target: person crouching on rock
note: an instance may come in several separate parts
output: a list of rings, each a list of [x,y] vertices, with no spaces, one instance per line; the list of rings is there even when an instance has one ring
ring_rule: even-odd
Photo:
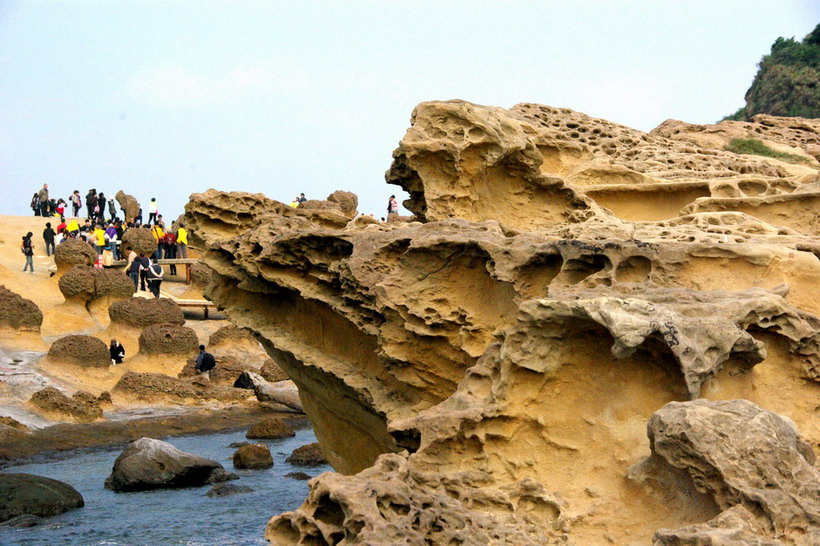
[[[151,292],[155,298],[160,298],[160,288],[163,278],[164,272],[161,266],[153,260],[146,273],[147,281]]]
[[[212,354],[205,351],[205,345],[200,345],[199,347],[200,351],[196,358],[195,368],[197,372],[203,374],[208,372],[216,366],[216,361]]]
[[[116,340],[112,338],[110,346],[110,357],[112,361],[112,364],[121,364],[125,356],[125,350],[123,346]]]

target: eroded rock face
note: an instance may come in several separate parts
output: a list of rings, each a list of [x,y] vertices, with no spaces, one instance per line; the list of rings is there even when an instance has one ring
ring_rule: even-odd
[[[109,349],[104,342],[95,337],[82,335],[69,335],[56,340],[49,349],[48,356],[50,360],[68,363],[83,367],[106,368],[111,364]]]
[[[123,249],[123,255],[127,257],[127,248],[130,247],[138,255],[143,254],[148,257],[155,252],[157,248],[157,244],[150,230],[147,225],[130,228],[123,233],[121,248]]]
[[[142,403],[158,403],[158,402],[195,404],[210,401],[233,402],[241,402],[247,400],[249,395],[248,391],[221,386],[212,385],[208,380],[195,378],[174,378],[163,374],[151,373],[126,372],[112,389],[112,394],[127,401]]]
[[[273,541],[381,542],[638,543],[667,540],[773,540],[753,508],[723,505],[680,468],[660,476],[634,464],[649,454],[645,423],[664,405],[696,398],[747,399],[769,411],[789,415],[811,445],[820,443],[817,423],[820,248],[811,218],[816,169],[733,153],[634,130],[568,110],[525,104],[506,111],[456,102],[420,104],[387,178],[410,191],[409,207],[420,221],[386,224],[351,221],[341,226],[321,217],[280,210],[260,196],[214,192],[192,196],[184,221],[198,226],[197,243],[214,275],[205,292],[237,326],[250,329],[294,383],[329,463],[345,475],[326,473],[312,480],[310,496],[300,508],[271,520],[266,535]],[[730,201],[719,211],[680,213],[721,200],[755,198],[766,206],[736,210]]]
[[[62,274],[69,270],[76,265],[92,266],[95,262],[97,258],[97,254],[94,248],[85,242],[76,240],[65,240],[55,247],[54,260],[58,270],[58,274]]]
[[[688,473],[698,489],[713,496],[718,506],[725,511],[712,523],[674,531],[659,531],[657,537],[664,544],[682,543],[685,537],[700,536],[723,536],[728,532],[756,536],[757,541],[783,540],[791,543],[808,544],[820,541],[820,472],[813,466],[816,458],[811,446],[801,438],[793,422],[745,400],[717,401],[696,400],[691,402],[667,404],[649,420],[648,432],[654,456],[662,457],[667,463]],[[678,542],[671,540],[673,536],[678,536]]]
[[[172,324],[182,326],[186,322],[181,309],[173,300],[166,298],[143,298],[133,297],[128,299],[112,303],[109,307],[109,315],[111,322],[141,328],[157,324]]]
[[[358,213],[357,209],[358,205],[358,197],[352,192],[337,190],[327,197],[327,201],[338,203],[343,214],[349,218],[355,218]]]
[[[190,265],[191,269],[191,279],[193,284],[200,286],[206,286],[210,280],[212,273],[211,268],[200,262],[198,262]]]
[[[103,417],[103,412],[96,398],[88,393],[80,391],[70,398],[54,387],[47,387],[34,393],[29,402],[37,411],[52,419],[79,422],[93,422]]]
[[[133,281],[118,269],[99,269],[94,267],[82,265],[75,265],[61,276],[59,283],[60,290],[66,300],[87,303],[93,300],[105,297],[112,298],[130,298],[134,292]]]
[[[198,487],[206,484],[222,482],[236,478],[225,471],[222,465],[215,461],[180,451],[169,443],[149,438],[142,438],[131,443],[115,460],[111,475],[105,480],[105,487],[116,492],[140,491],[164,488]]]
[[[0,285],[0,328],[9,328],[22,331],[26,331],[39,332],[43,319],[43,313],[35,303],[5,288],[5,286]]]
[[[121,190],[116,193],[115,198],[119,204],[120,209],[123,211],[125,222],[133,222],[139,212],[140,206],[137,200],[134,196],[127,194]]]
[[[199,344],[195,331],[190,328],[173,324],[153,324],[143,329],[139,337],[139,347],[140,353],[154,355],[160,354],[169,355],[182,355],[195,353]]]

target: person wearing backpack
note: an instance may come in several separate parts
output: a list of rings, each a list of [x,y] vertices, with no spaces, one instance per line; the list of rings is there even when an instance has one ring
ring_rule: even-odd
[[[212,354],[205,351],[205,346],[200,344],[199,349],[200,351],[196,358],[195,368],[198,373],[207,373],[216,366],[216,361]]]
[[[33,246],[31,240],[33,233],[28,231],[27,235],[23,236],[22,239],[21,252],[25,255],[26,259],[26,263],[22,272],[26,272],[29,267],[31,273],[34,273],[33,262]]]
[[[150,291],[156,299],[160,297],[160,288],[164,273],[162,267],[154,260],[148,268],[146,272],[147,279]]]

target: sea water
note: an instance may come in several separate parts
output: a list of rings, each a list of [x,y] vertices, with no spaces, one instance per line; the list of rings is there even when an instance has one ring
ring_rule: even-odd
[[[0,527],[0,545],[22,544],[53,545],[71,544],[94,545],[231,545],[264,544],[263,534],[266,523],[274,515],[297,508],[305,498],[308,490],[307,482],[284,477],[289,472],[302,471],[312,476],[332,469],[326,465],[315,469],[291,466],[285,460],[295,448],[316,441],[312,429],[297,430],[295,437],[278,440],[253,440],[269,445],[274,461],[274,467],[263,470],[235,470],[229,460],[235,449],[227,446],[234,442],[245,441],[244,432],[175,437],[164,440],[183,451],[218,461],[228,470],[240,475],[240,479],[227,483],[250,486],[254,492],[218,497],[206,497],[209,486],[128,493],[115,493],[102,487],[122,449],[87,451],[64,459],[43,463],[12,466],[2,471],[11,473],[28,473],[55,479],[68,483],[78,490],[85,500],[85,507],[43,520],[40,525],[29,528]]]

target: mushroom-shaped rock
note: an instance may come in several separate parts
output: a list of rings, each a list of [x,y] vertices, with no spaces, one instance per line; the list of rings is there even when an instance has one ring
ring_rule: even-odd
[[[134,292],[133,281],[118,270],[108,270],[82,265],[76,265],[62,275],[59,281],[59,288],[66,300],[83,302],[87,302],[101,297],[130,298]]]
[[[33,331],[39,331],[43,320],[43,313],[35,303],[7,289],[3,286],[0,286],[0,328],[7,327],[18,330]]]
[[[95,398],[88,400],[83,396],[70,398],[54,387],[47,387],[34,393],[29,403],[46,416],[58,419],[66,419],[79,422],[92,422],[103,417],[103,412]]]
[[[285,461],[295,466],[312,467],[328,464],[321,450],[319,443],[312,443],[300,447],[294,450],[290,456]]]
[[[341,190],[337,190],[327,197],[327,201],[337,203],[340,207],[343,214],[349,218],[353,218],[357,215],[358,199],[355,193]]]
[[[232,459],[234,467],[238,469],[260,469],[269,468],[274,465],[270,450],[265,444],[258,443],[241,446],[233,455]]]
[[[25,514],[46,517],[60,514],[72,509],[83,507],[84,503],[83,497],[71,485],[53,479],[29,474],[15,473],[1,473],[0,478],[0,523]]]
[[[120,208],[123,212],[126,223],[134,220],[139,213],[140,206],[137,200],[133,195],[126,194],[120,189],[115,196],[115,197],[119,204]]]
[[[184,325],[185,319],[181,308],[172,300],[168,298],[145,298],[133,297],[128,299],[115,302],[109,306],[109,316],[112,322],[140,328],[156,324],[169,324]]]
[[[246,434],[247,439],[278,439],[295,436],[295,432],[289,424],[282,419],[274,418],[265,418],[251,427]]]
[[[84,367],[92,367],[107,368],[111,363],[109,350],[105,343],[99,339],[91,336],[81,335],[68,335],[55,341],[49,349],[48,356],[49,360],[65,362]]]
[[[105,480],[105,487],[116,492],[138,491],[165,488],[197,487],[202,485],[227,481],[237,477],[225,471],[222,465],[215,461],[184,452],[166,442],[149,438],[142,438],[131,443],[115,460],[111,475]]]
[[[124,255],[129,247],[134,250],[137,254],[144,253],[147,257],[156,251],[157,244],[150,230],[146,225],[142,227],[135,227],[127,229],[123,235],[121,245]]]
[[[88,243],[75,239],[71,239],[62,242],[55,247],[54,258],[58,273],[64,273],[76,265],[83,265],[90,266],[94,264],[97,259],[97,253]]]
[[[195,351],[198,346],[198,339],[194,330],[190,328],[174,324],[155,324],[144,328],[139,337],[139,349],[142,354],[188,354]]]

